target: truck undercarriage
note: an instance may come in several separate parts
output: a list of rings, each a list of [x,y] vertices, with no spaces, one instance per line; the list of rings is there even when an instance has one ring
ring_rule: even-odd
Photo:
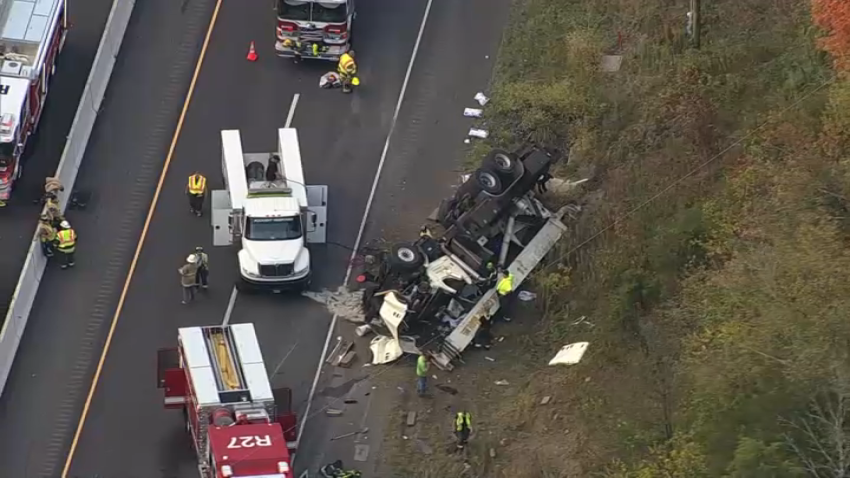
[[[396,244],[386,251],[363,274],[362,309],[366,319],[381,336],[375,340],[381,342],[379,363],[395,360],[404,352],[423,352],[432,356],[440,367],[451,368],[451,363],[473,340],[482,322],[492,320],[502,305],[495,289],[498,271],[508,271],[513,278],[514,291],[567,230],[561,220],[567,208],[552,213],[537,197],[537,192],[544,189],[551,176],[550,170],[561,158],[557,151],[527,147],[514,153],[494,149],[483,160],[481,166],[460,185],[453,197],[443,201],[415,242]]]

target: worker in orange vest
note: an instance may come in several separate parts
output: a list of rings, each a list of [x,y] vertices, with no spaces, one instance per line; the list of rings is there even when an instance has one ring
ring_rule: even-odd
[[[198,172],[196,172],[189,177],[186,191],[189,199],[190,211],[197,216],[201,218],[205,195],[207,190],[206,183],[206,178]]]

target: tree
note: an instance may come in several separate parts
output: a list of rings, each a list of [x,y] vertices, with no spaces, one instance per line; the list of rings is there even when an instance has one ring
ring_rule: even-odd
[[[833,56],[836,69],[843,70],[850,68],[850,3],[845,0],[812,0],[812,16],[815,24],[826,32],[826,36],[820,39],[820,47]]]

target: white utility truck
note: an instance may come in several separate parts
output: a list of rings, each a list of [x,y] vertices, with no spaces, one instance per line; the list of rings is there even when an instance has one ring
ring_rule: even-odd
[[[326,243],[327,185],[305,185],[297,132],[292,128],[280,128],[278,132],[278,151],[270,153],[243,153],[240,132],[236,130],[222,130],[222,162],[225,190],[214,190],[211,195],[212,209],[213,245],[218,246],[239,245],[238,258],[241,279],[236,286],[241,290],[267,290],[275,292],[309,287],[311,276],[310,252],[308,244]]]

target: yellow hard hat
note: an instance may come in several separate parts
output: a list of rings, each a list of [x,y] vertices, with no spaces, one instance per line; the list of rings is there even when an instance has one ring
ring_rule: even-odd
[[[354,77],[352,80],[352,85],[357,86],[360,84],[360,81],[358,77]]]

